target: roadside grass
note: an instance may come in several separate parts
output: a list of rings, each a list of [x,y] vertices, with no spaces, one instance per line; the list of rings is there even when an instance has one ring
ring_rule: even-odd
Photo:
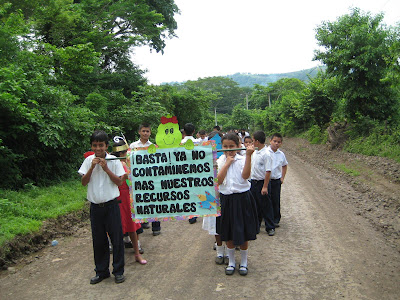
[[[79,180],[71,180],[48,187],[41,188],[31,185],[20,191],[0,190],[0,247],[12,239],[17,235],[22,235],[38,231],[41,227],[44,220],[57,217],[78,210],[83,209],[86,197],[86,187],[82,186]]]
[[[351,168],[346,165],[347,164],[342,163],[340,164],[334,164],[334,167],[339,170],[345,172],[345,173],[350,175],[354,177],[360,176],[361,173],[357,170]]]

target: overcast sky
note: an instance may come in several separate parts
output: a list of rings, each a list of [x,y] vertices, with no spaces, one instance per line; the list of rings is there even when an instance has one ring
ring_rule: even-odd
[[[388,25],[394,25],[400,21],[400,0],[360,0],[356,1],[346,0],[285,0],[274,1],[268,0],[174,0],[182,13],[175,18],[178,24],[177,37],[166,41],[164,54],[153,52],[147,47],[136,48],[133,58],[134,63],[148,71],[145,75],[151,84],[158,84],[166,82],[193,80],[206,77],[230,75],[236,73],[266,74],[291,72],[311,68],[321,63],[312,60],[314,51],[317,47],[315,36],[315,29],[324,21],[335,21],[339,16],[349,13],[351,7],[357,7],[366,12],[370,12],[373,16],[382,11],[385,15],[384,22]]]

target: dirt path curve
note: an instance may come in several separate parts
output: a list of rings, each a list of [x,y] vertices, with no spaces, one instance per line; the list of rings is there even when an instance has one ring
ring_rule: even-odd
[[[282,223],[275,236],[270,238],[263,230],[255,242],[250,243],[248,276],[243,277],[236,273],[232,276],[225,276],[224,267],[214,264],[213,238],[201,229],[201,220],[192,226],[186,221],[167,222],[162,224],[162,234],[154,238],[147,229],[141,237],[145,252],[144,257],[150,261],[146,267],[135,263],[131,248],[126,250],[126,282],[118,285],[110,278],[96,285],[89,285],[89,278],[94,275],[90,229],[88,225],[83,227],[72,237],[59,237],[59,246],[50,246],[30,257],[24,259],[28,264],[20,263],[14,269],[0,273],[0,299],[233,299],[397,299],[400,294],[400,254],[394,247],[386,242],[381,232],[376,231],[362,216],[356,214],[354,209],[340,199],[352,190],[351,186],[323,170],[319,170],[292,155],[288,155],[289,171],[282,192]],[[235,254],[238,262],[239,251]]]

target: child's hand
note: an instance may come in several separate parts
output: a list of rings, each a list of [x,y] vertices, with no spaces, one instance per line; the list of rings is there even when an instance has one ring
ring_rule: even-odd
[[[107,163],[105,159],[103,158],[98,158],[100,159],[99,164],[103,169],[104,171],[107,167]]]
[[[246,155],[250,155],[251,156],[254,151],[255,151],[254,146],[255,145],[249,145],[246,150]]]
[[[231,164],[234,160],[234,156],[230,156],[230,155],[226,157],[226,161],[225,164],[227,165],[231,165]]]
[[[92,161],[92,168],[93,168],[98,164],[100,163],[100,158],[99,157],[95,157]]]

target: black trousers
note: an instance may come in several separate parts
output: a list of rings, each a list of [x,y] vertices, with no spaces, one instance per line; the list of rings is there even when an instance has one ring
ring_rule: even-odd
[[[110,274],[109,269],[110,257],[109,244],[107,234],[109,235],[113,248],[113,275],[122,275],[124,272],[124,249],[123,236],[120,213],[120,209],[117,201],[113,200],[102,204],[91,204],[90,211],[90,216],[92,233],[95,267],[95,274],[106,278]]]
[[[258,217],[259,225],[261,224],[264,219],[266,230],[275,229],[274,221],[273,209],[271,199],[269,195],[262,195],[261,192],[264,182],[264,180],[251,180],[251,188],[250,190],[252,194],[256,201]]]
[[[273,219],[275,224],[279,224],[281,218],[280,207],[281,184],[281,179],[271,179],[268,186],[268,192],[271,198],[271,201],[273,209],[274,219]]]

